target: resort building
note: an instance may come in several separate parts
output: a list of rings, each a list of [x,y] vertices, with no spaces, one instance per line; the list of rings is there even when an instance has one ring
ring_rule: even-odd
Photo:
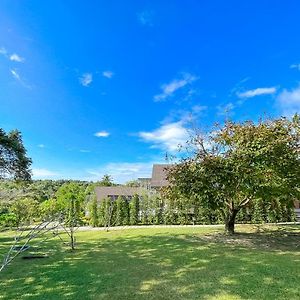
[[[154,191],[158,190],[163,187],[168,185],[167,176],[167,170],[170,165],[168,164],[154,164],[152,171],[152,178],[138,178],[137,182],[138,182],[139,186],[135,187],[121,186],[108,186],[110,187],[103,186],[99,186],[95,188],[97,199],[100,202],[102,199],[109,198],[115,201],[120,195],[130,201],[132,197],[136,194],[141,196],[150,191]]]

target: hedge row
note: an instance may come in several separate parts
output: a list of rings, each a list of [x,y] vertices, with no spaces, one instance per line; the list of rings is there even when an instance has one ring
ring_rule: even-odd
[[[176,225],[203,224],[218,224],[223,223],[222,215],[218,212],[201,206],[186,207],[182,205],[169,205],[165,203],[157,197],[152,198],[146,197],[141,198],[134,196],[129,202],[126,198],[119,197],[115,202],[104,198],[99,204],[95,198],[92,202],[89,209],[90,221],[90,225],[95,226],[111,226],[134,225],[146,225],[151,224],[155,225],[162,224]],[[292,205],[283,204],[279,201],[274,201],[270,205],[261,200],[257,200],[250,206],[242,209],[237,216],[237,223],[270,223],[295,221],[295,213]]]

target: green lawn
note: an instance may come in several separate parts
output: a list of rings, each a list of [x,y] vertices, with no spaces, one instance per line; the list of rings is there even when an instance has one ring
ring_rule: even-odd
[[[266,226],[258,232],[253,226],[238,226],[237,229],[240,233],[233,237],[223,236],[221,228],[153,228],[114,230],[109,232],[95,231],[77,233],[77,250],[71,252],[56,239],[47,241],[40,250],[48,254],[48,258],[36,260],[25,260],[19,257],[0,274],[0,299],[123,299],[173,299],[300,299],[300,225],[275,227]],[[1,257],[7,251],[10,241],[8,232],[0,232],[0,253]]]

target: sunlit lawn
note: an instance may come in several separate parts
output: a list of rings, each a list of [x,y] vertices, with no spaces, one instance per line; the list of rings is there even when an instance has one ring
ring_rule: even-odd
[[[296,299],[300,299],[300,225],[276,227],[272,226],[266,227],[257,234],[257,228],[249,226],[240,226],[236,229],[241,233],[232,238],[224,236],[221,228],[155,228],[116,230],[108,232],[101,231],[77,232],[77,250],[71,252],[57,239],[47,241],[40,250],[49,256],[43,259],[25,260],[19,257],[0,274],[0,299],[7,299],[147,299]],[[11,240],[8,232],[0,232],[0,253],[2,257],[9,247]]]

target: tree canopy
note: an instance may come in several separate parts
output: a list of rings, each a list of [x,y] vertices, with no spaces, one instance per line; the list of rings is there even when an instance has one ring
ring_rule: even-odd
[[[191,141],[193,148],[193,154],[174,166],[169,172],[168,179],[171,184],[166,193],[176,192],[190,199],[195,198],[209,207],[220,211],[222,215],[228,233],[234,233],[234,226],[236,217],[239,211],[253,201],[261,200],[269,202],[278,200],[291,203],[300,196],[300,117],[296,114],[292,120],[284,118],[273,120],[261,120],[257,123],[250,121],[235,123],[231,121],[226,121],[223,127],[214,128],[206,137],[196,132]]]
[[[113,180],[111,176],[107,174],[106,174],[101,178],[102,179],[95,184],[98,186],[114,186],[115,184],[114,185]]]
[[[26,154],[26,150],[23,144],[22,137],[21,133],[17,129],[7,133],[0,127],[0,179],[11,178],[15,180],[30,180],[31,176],[30,167],[32,162],[30,158],[28,158]]]

